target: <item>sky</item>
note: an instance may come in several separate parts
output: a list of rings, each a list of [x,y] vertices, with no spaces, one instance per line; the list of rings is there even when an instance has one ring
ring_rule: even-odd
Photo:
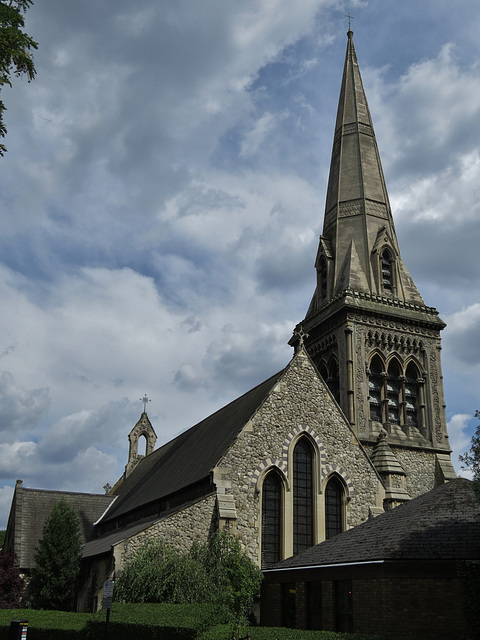
[[[480,2],[442,0],[301,0],[81,0],[38,0],[26,15],[26,30],[38,43],[35,80],[15,79],[13,88],[3,87],[8,152],[0,163],[0,528],[5,526],[17,477],[28,487],[103,493],[105,483],[115,484],[128,460],[128,434],[143,410],[142,397],[148,395],[147,412],[158,436],[157,447],[284,367],[293,355],[287,342],[295,325],[304,317],[315,286],[314,261],[322,225],[329,165],[350,13],[355,45],[377,137],[403,259],[427,305],[436,307],[444,321],[442,360],[452,459],[459,474],[458,454],[468,449],[475,428],[480,384],[480,96]]]

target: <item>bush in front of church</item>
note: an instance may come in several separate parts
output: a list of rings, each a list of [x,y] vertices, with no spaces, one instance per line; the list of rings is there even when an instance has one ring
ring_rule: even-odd
[[[204,545],[194,544],[188,554],[183,554],[160,541],[149,541],[140,549],[126,566],[116,585],[115,596],[116,600],[125,602],[152,603],[168,602],[178,604],[215,603],[233,619],[238,621],[247,619],[252,609],[254,597],[258,595],[262,578],[261,572],[242,551],[238,539],[223,533],[217,533]]]

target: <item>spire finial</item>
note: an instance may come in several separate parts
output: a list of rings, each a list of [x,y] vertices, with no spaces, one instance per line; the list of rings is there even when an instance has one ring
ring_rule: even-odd
[[[353,18],[353,16],[351,16],[350,12],[346,14],[345,15],[346,18],[347,16],[349,21],[348,26],[348,30],[347,35],[353,34],[353,32],[351,28],[351,21]]]
[[[143,412],[146,413],[146,406],[148,402],[152,402],[151,401],[147,396],[148,395],[144,394],[144,397],[139,400],[143,402]]]

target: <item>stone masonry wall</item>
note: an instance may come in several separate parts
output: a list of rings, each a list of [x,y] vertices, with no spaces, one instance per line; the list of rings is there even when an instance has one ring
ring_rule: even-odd
[[[220,466],[230,470],[231,491],[235,497],[237,512],[237,533],[251,558],[258,563],[260,554],[259,543],[259,518],[260,496],[258,488],[263,472],[274,463],[284,472],[291,488],[292,476],[290,459],[296,439],[303,431],[309,432],[317,447],[320,466],[317,484],[319,499],[317,504],[323,505],[323,490],[330,473],[334,470],[342,477],[349,491],[347,511],[347,529],[368,519],[370,507],[381,506],[383,498],[383,487],[371,464],[325,385],[317,375],[311,362],[305,352],[300,351],[291,362],[281,380],[220,463]],[[325,537],[323,531],[318,531],[318,542]]]
[[[216,499],[215,495],[210,495],[159,521],[135,536],[129,538],[125,545],[122,561],[122,566],[149,540],[162,540],[167,544],[185,553],[188,552],[194,540],[201,543],[206,542],[213,529],[215,518],[215,511]]]

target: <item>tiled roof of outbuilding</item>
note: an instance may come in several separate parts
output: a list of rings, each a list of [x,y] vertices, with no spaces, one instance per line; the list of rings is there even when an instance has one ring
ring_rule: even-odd
[[[93,531],[93,525],[103,514],[114,499],[114,496],[107,495],[23,488],[22,481],[17,481],[12,506],[8,528],[8,538],[5,542],[7,549],[15,552],[19,566],[23,569],[31,569],[34,565],[34,555],[38,540],[42,537],[43,526],[53,507],[59,500],[64,500],[78,511],[80,519],[82,537],[86,542],[91,538]]]
[[[396,508],[313,547],[276,565],[273,570],[381,560],[435,560],[460,559],[480,560],[480,503],[476,499],[471,481],[463,478],[457,478],[434,489]]]
[[[119,486],[117,492],[118,498],[101,522],[107,522],[147,504],[166,497],[178,491],[186,488],[207,478],[247,423],[262,403],[283,373],[283,370],[276,374],[189,429],[141,460],[132,472]]]

